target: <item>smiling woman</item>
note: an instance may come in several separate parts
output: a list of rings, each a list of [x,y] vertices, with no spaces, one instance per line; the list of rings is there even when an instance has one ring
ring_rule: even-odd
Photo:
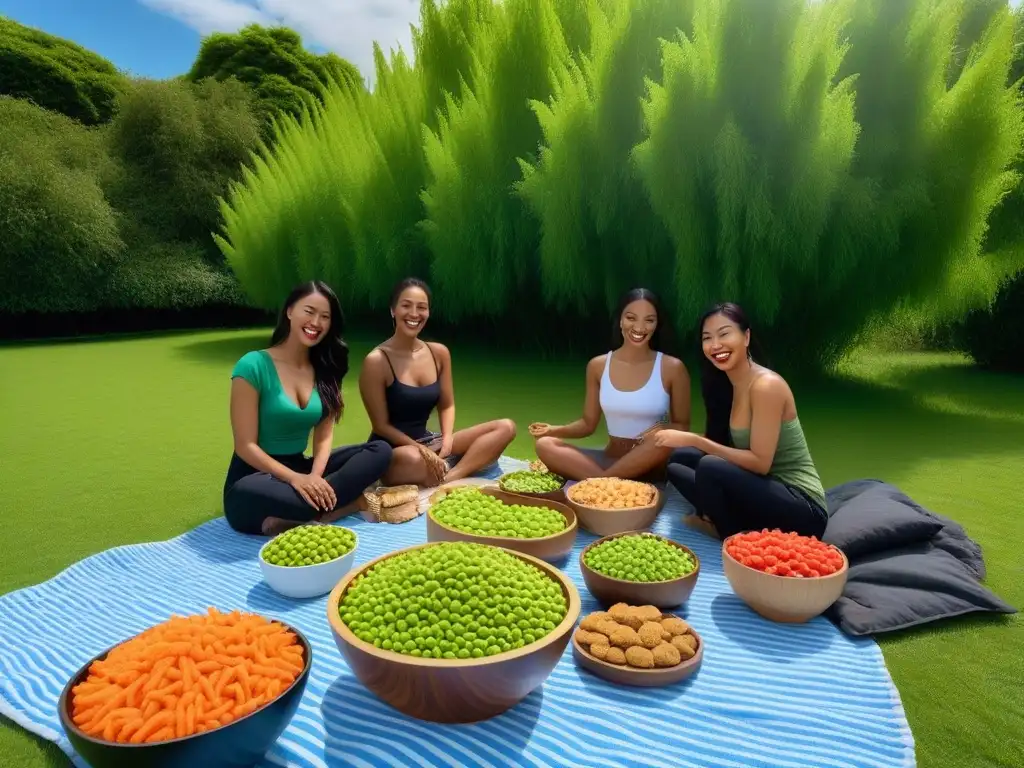
[[[691,522],[712,536],[724,538],[743,531],[773,528],[821,537],[828,519],[825,494],[800,423],[793,394],[783,377],[759,364],[751,353],[751,331],[745,313],[737,304],[725,303],[710,308],[699,321],[702,344],[702,392],[708,419],[705,437],[681,430],[667,430],[657,434],[656,443],[675,450],[668,468],[669,481],[697,508]]]
[[[648,439],[665,428],[688,430],[690,421],[690,385],[688,373],[682,361],[662,352],[663,320],[656,295],[650,290],[638,288],[625,293],[613,321],[612,351],[592,359],[586,368],[586,391],[582,418],[564,426],[536,423],[530,425],[530,433],[535,438],[537,456],[552,472],[573,480],[600,477],[661,480],[671,450]],[[565,440],[589,437],[595,432],[603,414],[610,438],[604,450],[595,450],[572,446]]]
[[[367,355],[360,374],[360,393],[372,425],[371,441],[385,441],[394,449],[385,480],[390,485],[410,484],[431,486],[468,477],[496,461],[515,436],[515,423],[508,419],[498,419],[455,431],[455,406],[451,354],[445,345],[420,339],[420,335],[430,316],[431,292],[426,283],[416,278],[405,278],[394,288],[390,303],[395,330],[391,337]],[[440,434],[430,431],[426,424],[436,407],[440,424]]]
[[[284,302],[269,348],[246,353],[236,364],[232,373],[231,415],[234,449],[224,487],[224,511],[230,526],[243,533],[272,535],[290,526],[314,520],[330,522],[365,505],[363,491],[379,479],[391,460],[391,447],[381,440],[332,450],[334,428],[344,411],[340,385],[348,370],[348,349],[342,338],[343,318],[338,298],[326,283],[314,281],[297,286]],[[304,456],[312,432],[313,456]]]

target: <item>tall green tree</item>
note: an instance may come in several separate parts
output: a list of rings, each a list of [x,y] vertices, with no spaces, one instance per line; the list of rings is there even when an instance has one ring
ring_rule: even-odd
[[[594,39],[580,48],[591,53],[564,63],[553,98],[547,103],[535,99],[532,103],[544,136],[537,163],[523,163],[523,178],[517,188],[540,219],[540,263],[544,296],[551,304],[563,304],[577,313],[604,312],[613,306],[625,284],[658,284],[664,257],[671,247],[666,228],[654,214],[629,153],[644,136],[644,116],[640,105],[648,80],[661,66],[661,40],[674,37],[678,30],[689,30],[692,17],[691,3],[678,0],[625,0],[607,13],[592,5],[590,28]]]
[[[118,96],[127,85],[127,79],[106,59],[69,41],[20,24],[8,18],[0,17],[0,94],[29,100],[40,106],[65,115],[88,125],[108,122],[114,113]]]
[[[446,316],[455,320],[465,313],[499,315],[506,312],[514,294],[536,276],[537,225],[525,202],[510,193],[521,175],[517,158],[533,159],[541,138],[541,130],[529,105],[530,98],[549,99],[555,85],[553,72],[566,66],[570,56],[558,18],[548,0],[506,0],[474,52],[475,90],[466,85],[459,94],[459,102],[450,101],[436,132],[427,131],[425,149],[431,177],[422,196],[427,210],[424,227],[433,258],[431,274],[440,289],[461,297],[446,310]]]
[[[235,33],[216,33],[204,38],[196,59],[185,78],[195,83],[208,77],[220,80],[234,78],[250,86],[256,95],[256,112],[269,130],[269,124],[281,115],[300,117],[305,110],[322,101],[327,88],[334,82],[345,88],[364,88],[363,80],[355,65],[332,53],[320,55],[305,50],[299,33],[284,27],[268,27],[252,24]]]

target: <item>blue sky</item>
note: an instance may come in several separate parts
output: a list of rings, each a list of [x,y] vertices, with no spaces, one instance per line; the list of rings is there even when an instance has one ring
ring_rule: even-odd
[[[308,48],[319,51],[332,50],[356,64],[366,77],[372,75],[372,41],[379,41],[386,51],[400,45],[406,52],[410,50],[409,25],[418,21],[419,0],[0,0],[0,13],[19,22],[74,41],[111,60],[119,68],[141,76],[164,78],[187,72],[198,50],[202,34],[218,31],[233,31],[250,22],[286,24],[301,33]]]

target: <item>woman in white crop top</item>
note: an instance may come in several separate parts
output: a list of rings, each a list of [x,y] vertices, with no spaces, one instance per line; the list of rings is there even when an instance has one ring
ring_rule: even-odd
[[[690,420],[690,382],[688,373],[682,361],[658,351],[661,332],[658,300],[650,290],[639,288],[628,292],[621,301],[613,325],[613,350],[590,361],[587,367],[583,418],[566,425],[556,426],[544,423],[531,424],[529,429],[536,442],[536,454],[549,470],[574,481],[600,476],[630,479],[661,479],[671,451],[645,438],[664,428],[688,431]],[[604,449],[591,449],[574,446],[564,441],[589,437],[595,432],[603,414],[610,439]]]

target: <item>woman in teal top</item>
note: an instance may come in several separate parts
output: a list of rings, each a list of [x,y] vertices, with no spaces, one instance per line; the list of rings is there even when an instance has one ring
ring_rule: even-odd
[[[695,524],[721,539],[746,530],[774,529],[821,537],[828,519],[825,494],[798,418],[793,394],[783,377],[757,363],[750,354],[750,326],[740,306],[728,303],[715,306],[701,318],[702,360],[702,392],[707,415],[706,436],[666,429],[656,434],[655,444],[675,448],[667,471],[670,482],[696,507]]]
[[[242,533],[272,535],[292,525],[313,521],[330,522],[358,508],[363,492],[384,474],[392,457],[389,444],[379,441],[332,449],[334,428],[344,410],[340,384],[348,369],[348,350],[342,338],[343,319],[338,299],[325,283],[314,281],[299,286],[287,297],[268,349],[249,352],[238,361],[233,371],[230,409],[234,448],[224,487],[224,513],[231,526]],[[312,432],[312,457],[304,455]]]

